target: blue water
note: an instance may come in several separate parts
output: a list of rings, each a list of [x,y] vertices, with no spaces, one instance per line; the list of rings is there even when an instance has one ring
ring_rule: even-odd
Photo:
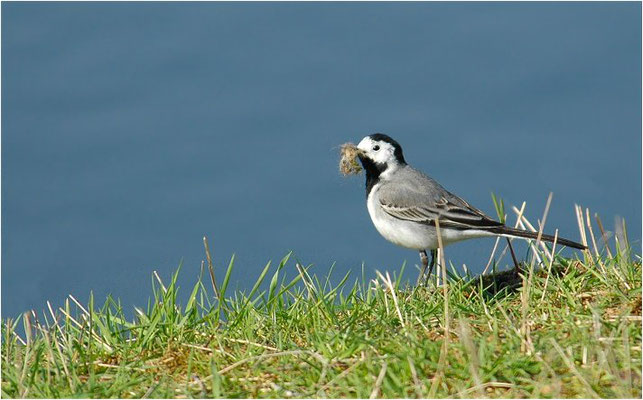
[[[613,230],[615,215],[626,218],[631,240],[641,242],[641,3],[2,3],[2,314],[7,318],[31,308],[42,310],[49,299],[55,307],[70,293],[84,302],[92,289],[99,302],[108,294],[121,298],[126,309],[146,303],[153,269],[166,278],[183,261],[181,283],[185,288],[195,281],[203,257],[202,236],[208,236],[219,275],[233,252],[237,258],[232,288],[248,288],[268,260],[278,260],[292,249],[296,258],[323,276],[335,261],[337,275],[366,266],[367,275],[418,263],[417,253],[385,242],[374,229],[366,212],[363,177],[342,178],[337,171],[337,146],[377,131],[388,133],[403,145],[407,160],[493,217],[492,191],[511,206],[527,202],[527,215],[534,223],[541,217],[549,191],[555,194],[545,230],[579,240],[573,207],[576,202],[600,214],[608,230]],[[453,245],[445,252],[454,265],[480,273],[495,241],[487,239]]]

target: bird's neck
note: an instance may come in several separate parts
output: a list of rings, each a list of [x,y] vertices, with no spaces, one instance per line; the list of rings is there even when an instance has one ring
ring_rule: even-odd
[[[401,166],[401,164],[397,163],[377,163],[369,158],[364,157],[360,157],[360,160],[365,171],[366,179],[366,195],[367,197],[375,185],[381,181],[382,179],[386,179],[386,176]]]

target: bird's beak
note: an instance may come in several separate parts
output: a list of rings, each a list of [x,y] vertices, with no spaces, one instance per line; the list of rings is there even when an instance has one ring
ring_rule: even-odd
[[[357,154],[356,152],[357,157],[361,163],[362,162],[366,157],[366,153],[362,150],[361,149],[357,149]]]

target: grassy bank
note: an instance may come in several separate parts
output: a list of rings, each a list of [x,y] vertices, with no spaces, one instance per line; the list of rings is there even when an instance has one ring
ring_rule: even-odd
[[[510,273],[483,280],[458,276],[449,269],[448,285],[415,288],[401,285],[400,275],[379,274],[375,281],[347,276],[337,285],[308,274],[307,270],[286,257],[277,265],[267,265],[251,291],[228,293],[227,288],[234,258],[219,281],[212,280],[207,267],[184,305],[177,302],[176,274],[165,283],[157,275],[151,299],[146,308],[137,310],[135,319],[127,321],[119,305],[110,299],[99,307],[92,298],[84,304],[71,297],[63,306],[40,314],[29,313],[16,321],[2,321],[2,397],[16,397],[382,397],[641,397],[641,257],[631,255],[622,243],[598,256],[595,251],[579,253],[580,259],[566,259],[539,251],[543,268],[533,271],[527,266],[519,277]],[[294,279],[285,279],[286,270],[296,271]],[[25,334],[18,335],[18,324],[24,327]]]

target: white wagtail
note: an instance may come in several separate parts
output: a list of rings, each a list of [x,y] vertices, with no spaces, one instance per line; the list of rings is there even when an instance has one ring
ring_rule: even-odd
[[[439,246],[436,225],[437,219],[443,246],[462,240],[482,237],[497,236],[536,239],[539,233],[512,228],[494,220],[462,199],[443,188],[438,182],[410,166],[406,163],[401,146],[394,140],[385,134],[377,133],[363,138],[357,146],[359,159],[366,173],[367,208],[375,227],[384,238],[397,245],[411,249],[419,250],[423,269],[418,280],[423,277],[428,265],[427,249],[431,251],[431,267],[427,279],[433,270],[436,252]],[[558,237],[557,244],[585,250],[585,245]],[[541,241],[554,242],[554,236],[542,234]]]

